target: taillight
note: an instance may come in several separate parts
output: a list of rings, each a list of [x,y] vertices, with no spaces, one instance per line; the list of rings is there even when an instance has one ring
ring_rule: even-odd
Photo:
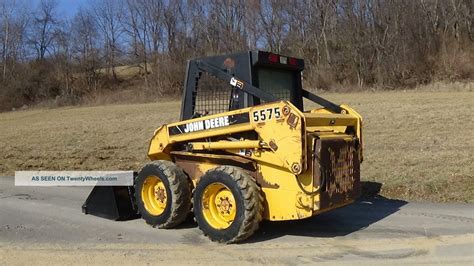
[[[278,63],[279,59],[279,56],[275,54],[269,54],[268,59],[270,62],[274,63]]]
[[[297,61],[296,58],[289,58],[289,60],[288,60],[290,65],[294,65],[293,66],[297,65]]]

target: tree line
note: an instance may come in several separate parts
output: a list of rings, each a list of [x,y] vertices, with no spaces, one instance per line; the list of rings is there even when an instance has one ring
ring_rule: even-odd
[[[194,57],[258,49],[304,58],[307,66],[304,75],[306,86],[314,89],[355,88],[403,88],[440,80],[472,80],[474,76],[474,40],[473,23],[474,5],[471,0],[95,0],[86,1],[73,15],[61,14],[56,0],[40,0],[35,7],[27,0],[0,0],[0,53],[1,57],[0,102],[3,110],[49,99],[62,98],[66,104],[73,104],[104,90],[113,90],[125,84],[153,96],[180,94],[186,60]],[[131,83],[116,73],[120,66],[135,66],[141,70]]]

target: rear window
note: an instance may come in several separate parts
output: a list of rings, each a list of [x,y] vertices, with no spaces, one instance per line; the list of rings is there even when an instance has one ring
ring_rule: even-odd
[[[264,67],[259,67],[257,71],[258,78],[259,88],[283,100],[291,100],[291,93],[294,89],[296,85],[295,76],[294,72],[286,70],[276,69]]]

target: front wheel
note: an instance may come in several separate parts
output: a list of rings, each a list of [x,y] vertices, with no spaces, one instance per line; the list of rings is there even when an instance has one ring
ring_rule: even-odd
[[[194,214],[199,227],[211,240],[226,243],[233,243],[244,240],[249,237],[257,230],[263,214],[263,198],[259,187],[253,178],[242,169],[231,166],[222,166],[210,170],[203,175],[196,187],[193,197]]]
[[[138,209],[141,216],[148,224],[161,228],[171,228],[176,226],[185,220],[191,208],[191,197],[190,180],[182,170],[172,162],[160,160],[150,162],[143,167],[139,173],[135,181],[135,196]]]

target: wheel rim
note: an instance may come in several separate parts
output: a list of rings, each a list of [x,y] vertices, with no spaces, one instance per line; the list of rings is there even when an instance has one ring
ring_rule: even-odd
[[[156,216],[161,215],[164,211],[166,207],[167,203],[167,193],[165,185],[159,177],[155,176],[148,176],[145,180],[142,187],[141,192],[142,201],[143,201],[145,209],[151,214]]]
[[[203,215],[207,223],[211,226],[216,229],[225,229],[229,227],[235,219],[236,213],[237,208],[235,199],[231,191],[228,187],[221,183],[211,183],[205,190],[202,197],[202,207]]]

